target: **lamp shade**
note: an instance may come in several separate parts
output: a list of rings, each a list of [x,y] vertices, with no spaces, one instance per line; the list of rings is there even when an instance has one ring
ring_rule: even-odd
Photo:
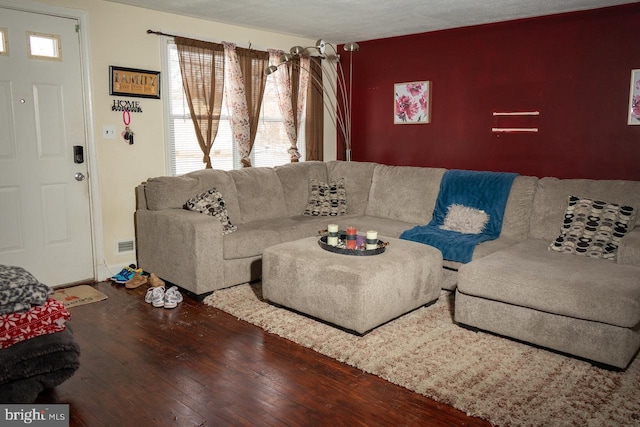
[[[323,55],[325,54],[326,44],[325,40],[321,39],[318,39],[315,46],[318,51]]]
[[[350,52],[358,51],[359,50],[359,46],[358,43],[354,42],[348,42],[350,43],[345,43],[343,47],[345,51]]]
[[[269,65],[271,66],[266,67],[264,71],[264,74],[267,76],[271,74],[272,74],[278,70],[278,67],[274,65]]]
[[[279,59],[281,63],[285,63],[290,61],[293,59],[293,55],[289,53],[285,53],[281,55]]]

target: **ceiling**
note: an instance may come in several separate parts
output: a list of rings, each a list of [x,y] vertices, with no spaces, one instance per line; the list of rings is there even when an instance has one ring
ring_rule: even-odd
[[[294,35],[312,39],[322,38],[334,43],[343,43],[349,41],[363,41],[489,23],[632,3],[639,0],[418,0],[196,0],[107,0],[113,2],[257,29]]]

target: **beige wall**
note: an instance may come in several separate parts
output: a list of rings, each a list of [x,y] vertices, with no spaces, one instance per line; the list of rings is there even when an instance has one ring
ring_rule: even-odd
[[[101,214],[96,223],[101,234],[95,237],[99,243],[97,265],[98,279],[102,280],[118,271],[123,266],[135,261],[135,256],[132,252],[121,254],[117,252],[117,242],[135,239],[133,218],[135,208],[134,187],[148,178],[165,174],[165,152],[163,112],[163,101],[154,99],[115,97],[109,96],[108,67],[112,65],[158,71],[162,70],[162,37],[145,33],[149,29],[215,42],[226,41],[235,43],[241,47],[248,47],[249,41],[255,49],[277,48],[287,50],[294,45],[310,46],[316,41],[275,33],[261,31],[148,10],[99,0],[39,0],[35,2],[22,1],[18,4],[27,7],[39,3],[53,6],[80,10],[86,12],[89,59],[89,73],[91,82],[90,97],[93,112],[92,117],[93,130],[88,149],[93,149],[96,160],[97,176],[91,177],[98,180],[99,198],[96,202]],[[118,136],[124,129],[121,112],[112,112],[110,108],[114,99],[138,100],[144,113],[131,113],[131,128],[135,133],[134,145],[128,145],[120,136],[116,140],[102,138],[103,125],[116,125]]]

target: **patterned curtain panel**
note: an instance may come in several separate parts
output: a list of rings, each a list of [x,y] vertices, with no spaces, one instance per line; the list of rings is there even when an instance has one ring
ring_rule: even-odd
[[[277,71],[271,75],[275,77],[278,96],[278,104],[282,115],[286,133],[290,142],[294,141],[288,151],[290,153],[292,162],[300,158],[296,143],[297,139],[295,120],[291,100],[291,83],[289,72],[289,67],[285,66],[280,66]],[[270,64],[278,65],[280,62],[280,57],[284,52],[280,50],[275,50],[269,49],[270,60]]]
[[[239,142],[240,151],[242,156],[241,160],[243,167],[251,167],[251,162],[249,157],[255,141],[264,94],[266,83],[266,76],[264,73],[265,68],[269,65],[269,53],[265,51],[259,51],[235,47],[235,49],[228,48],[228,57],[231,62],[238,63],[233,65],[234,70],[238,67],[241,72],[244,96],[245,96],[246,114],[242,114],[242,129],[245,127],[244,120],[248,120],[249,132],[249,140],[243,139],[242,146]],[[234,86],[239,84],[238,78],[234,77]],[[233,89],[233,92],[241,92],[237,89]],[[231,75],[236,76],[237,72],[235,72]],[[234,121],[232,117],[232,127]],[[235,108],[233,112],[235,115]]]
[[[235,44],[224,42],[224,47],[227,70],[225,78],[226,82],[225,88],[226,102],[230,115],[230,122],[234,140],[241,155],[241,162],[244,167],[251,167],[250,154],[252,146],[250,131],[249,112],[247,104],[247,99],[242,72],[236,51]]]
[[[210,152],[218,129],[222,105],[222,97],[224,89],[224,45],[180,37],[174,37],[177,48],[184,90],[186,95],[198,142],[204,154],[203,159],[207,169],[211,168]]]
[[[307,94],[307,90],[309,79],[309,58],[301,58],[300,61],[294,60],[287,66],[280,66],[277,71],[273,74],[276,78],[279,106],[282,114],[287,136],[291,145],[288,151],[291,157],[291,162],[296,162],[301,157],[297,147],[297,132]],[[280,56],[284,53],[279,50],[269,50],[269,62],[277,66],[280,62]]]

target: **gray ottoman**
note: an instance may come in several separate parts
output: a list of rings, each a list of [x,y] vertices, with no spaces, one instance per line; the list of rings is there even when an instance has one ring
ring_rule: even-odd
[[[381,236],[381,240],[390,242],[384,253],[372,256],[351,256],[329,252],[319,247],[317,236],[267,247],[264,251],[262,259],[262,288],[264,298],[272,303],[292,309],[357,333],[362,334],[384,323],[421,306],[435,301],[439,296],[442,283],[442,256],[440,251],[424,244]]]

